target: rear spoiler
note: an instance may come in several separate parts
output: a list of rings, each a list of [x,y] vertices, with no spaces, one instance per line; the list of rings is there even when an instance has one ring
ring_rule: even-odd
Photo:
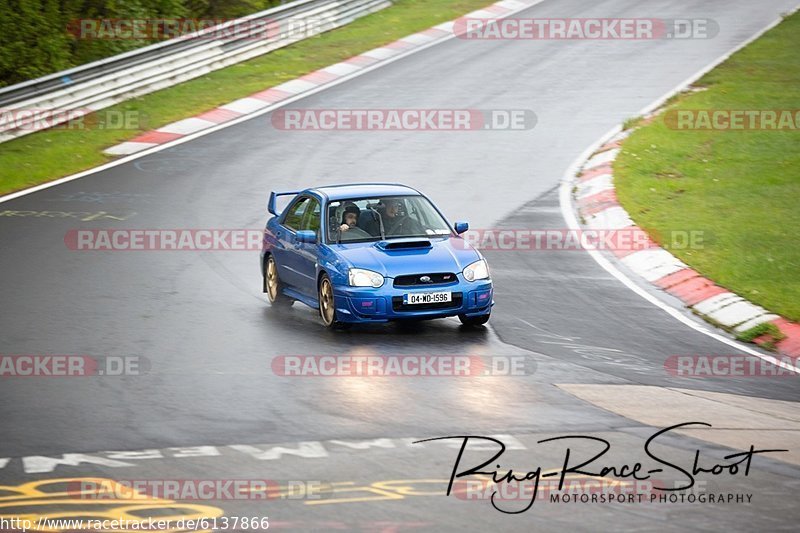
[[[302,191],[273,192],[270,193],[270,194],[267,206],[267,211],[273,215],[278,216],[279,214],[276,210],[276,200],[278,196],[293,195],[297,195]]]

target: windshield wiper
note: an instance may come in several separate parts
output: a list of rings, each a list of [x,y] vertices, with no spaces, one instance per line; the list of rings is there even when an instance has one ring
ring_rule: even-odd
[[[399,235],[393,235],[389,236],[384,240],[392,239],[392,238],[396,239],[403,238],[421,238],[430,239],[436,237],[443,237],[439,235],[415,234],[403,234]]]
[[[376,214],[378,218],[381,238],[381,240],[385,240],[386,239],[385,235],[384,226],[382,219],[382,217],[380,213],[372,207],[371,206],[366,208],[372,212],[372,213]]]

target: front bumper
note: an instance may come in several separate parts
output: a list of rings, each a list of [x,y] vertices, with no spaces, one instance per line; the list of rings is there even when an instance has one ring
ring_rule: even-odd
[[[490,279],[471,282],[466,281],[461,274],[457,274],[458,281],[454,283],[418,286],[393,287],[394,278],[388,278],[381,288],[341,286],[335,286],[334,291],[337,320],[344,322],[382,322],[409,319],[432,319],[459,315],[478,316],[489,313],[494,303],[492,283]],[[415,292],[439,292],[446,291],[453,293],[453,301],[448,303],[434,304],[402,305],[403,294]]]

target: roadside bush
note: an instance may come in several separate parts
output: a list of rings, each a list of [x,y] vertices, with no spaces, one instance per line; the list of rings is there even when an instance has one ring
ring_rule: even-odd
[[[236,18],[281,4],[281,0],[0,0],[0,87],[39,77],[68,68],[107,57],[150,44],[155,41],[112,39],[79,39],[69,31],[70,24],[80,19],[148,19],[171,18]]]

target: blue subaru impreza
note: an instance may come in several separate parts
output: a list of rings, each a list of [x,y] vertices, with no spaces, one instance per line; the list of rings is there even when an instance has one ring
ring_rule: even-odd
[[[488,267],[484,258],[459,235],[468,230],[467,222],[456,222],[452,227],[429,199],[415,189],[397,184],[375,184],[370,183],[324,186],[289,192],[271,193],[267,210],[273,215],[266,224],[261,260],[263,288],[273,306],[290,306],[296,300],[319,310],[323,323],[329,327],[339,327],[351,324],[409,319],[428,319],[457,316],[463,324],[475,326],[487,323],[493,304],[493,289]],[[285,209],[278,212],[276,206],[278,197],[292,196]]]

